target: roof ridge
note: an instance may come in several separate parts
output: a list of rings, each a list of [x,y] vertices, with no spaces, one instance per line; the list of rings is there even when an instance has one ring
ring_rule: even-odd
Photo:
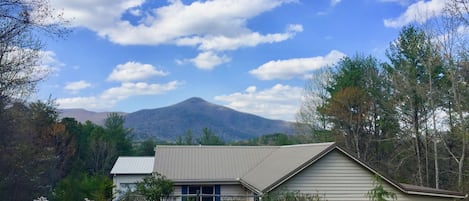
[[[335,144],[335,142],[323,142],[321,143],[313,143],[301,144],[285,145],[279,147],[282,148],[297,147],[312,146],[321,146],[330,145],[328,146]]]
[[[256,146],[252,146],[234,145],[157,145],[156,148],[160,147],[167,148],[192,148],[196,147],[207,148],[257,148],[279,148],[283,146],[266,145]]]
[[[255,169],[261,164],[275,152],[276,152],[283,146],[278,146],[278,148],[274,150],[273,150],[268,154],[261,160],[259,161],[253,166],[247,170],[246,171],[246,172],[242,174],[239,178],[240,179],[242,179],[254,169]],[[255,188],[256,188],[258,187],[252,186]],[[251,184],[250,184],[251,186],[253,185]],[[259,189],[255,189],[257,190]]]

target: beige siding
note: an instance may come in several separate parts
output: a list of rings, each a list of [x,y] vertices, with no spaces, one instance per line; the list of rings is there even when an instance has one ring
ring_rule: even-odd
[[[254,194],[252,192],[244,188],[243,186],[239,185],[221,185],[220,188],[220,194],[224,197],[221,197],[221,200],[224,201],[229,201],[233,200],[240,201],[249,201],[254,199],[251,196]]]
[[[173,192],[171,197],[172,198],[167,200],[172,201],[180,201],[183,199],[180,197],[182,194],[182,190],[181,186],[174,186]]]
[[[275,189],[274,193],[281,191],[291,191],[312,194],[318,194],[325,197],[328,201],[341,201],[345,200],[356,201],[368,201],[367,192],[374,187],[373,186],[374,175],[363,167],[336,150],[328,154],[318,161],[298,174],[291,178],[280,186]],[[440,201],[453,200],[446,198],[440,198],[425,196],[410,196],[400,191],[387,183],[383,180],[383,184],[386,190],[395,192],[399,201],[417,201],[421,200],[430,201]]]
[[[113,191],[114,195],[116,195],[116,199],[115,200],[119,197],[124,194],[125,191],[127,191],[126,186],[132,186],[136,185],[137,182],[142,181],[144,177],[149,175],[151,174],[143,174],[139,175],[117,175],[113,176],[113,182],[114,186]]]

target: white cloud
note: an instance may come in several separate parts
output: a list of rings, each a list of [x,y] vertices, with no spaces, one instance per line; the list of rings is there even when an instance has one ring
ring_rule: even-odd
[[[234,37],[238,35],[244,35],[252,32],[245,26],[248,19],[287,3],[296,2],[295,0],[243,0],[233,1],[229,0],[197,1],[187,5],[179,0],[174,0],[168,1],[168,5],[145,12],[145,16],[142,16],[141,22],[146,22],[135,25],[122,19],[121,16],[126,12],[135,13],[134,11],[139,10],[138,14],[142,14],[142,10],[136,9],[146,1],[142,0],[101,0],[93,1],[71,0],[66,1],[58,0],[51,0],[54,6],[63,9],[66,18],[72,18],[74,26],[81,26],[89,28],[94,31],[116,43],[123,44],[151,44],[155,45],[167,43],[171,43],[182,38],[195,36],[217,36]]]
[[[124,64],[120,64],[116,66],[116,67],[108,77],[107,80],[110,81],[118,81],[123,82],[143,80],[153,76],[164,76],[168,75],[168,73],[163,71],[156,70],[154,66],[149,64],[144,64],[137,62],[136,62],[131,61]]]
[[[303,91],[303,88],[286,85],[278,84],[271,88],[260,91],[259,92],[255,86],[250,86],[243,92],[239,92],[227,95],[216,96],[214,99],[218,101],[227,102],[226,106],[240,111],[254,114],[271,119],[280,119],[290,121],[294,121],[295,114],[298,111]]]
[[[441,16],[443,14],[446,2],[445,0],[437,0],[425,1],[421,0],[417,2],[410,5],[405,12],[398,17],[393,19],[384,19],[384,26],[389,27],[398,28],[414,22],[421,24],[425,22],[429,19],[433,17]]]
[[[177,81],[173,81],[163,84],[151,84],[142,82],[134,83],[123,83],[118,87],[114,87],[106,90],[101,94],[97,96],[83,97],[61,98],[56,101],[58,103],[60,108],[80,108],[100,110],[112,108],[116,103],[132,96],[149,95],[155,95],[162,94],[175,89],[183,83]]]
[[[214,67],[223,63],[226,63],[230,61],[231,60],[228,56],[224,55],[218,55],[215,53],[211,51],[209,51],[207,52],[198,53],[200,54],[198,56],[194,58],[189,60],[191,62],[197,67],[201,69],[210,70],[214,68]]]
[[[71,91],[72,93],[76,93],[81,90],[91,87],[91,83],[89,83],[83,80],[79,80],[81,81],[71,82],[67,83],[64,88],[65,89]]]
[[[256,32],[252,32],[241,34],[235,36],[219,35],[208,35],[204,37],[194,36],[196,37],[185,37],[177,40],[175,44],[182,46],[198,46],[198,49],[204,51],[216,51],[235,50],[242,47],[253,47],[265,43],[271,43],[280,42],[288,39],[293,37],[296,33],[304,31],[302,25],[295,24],[293,25],[288,25],[285,33],[268,34],[264,35]]]
[[[331,6],[334,7],[340,3],[342,1],[340,0],[331,0],[330,3]]]
[[[120,21],[121,16],[127,11],[133,9],[142,5],[146,0],[89,0],[85,1],[81,0],[51,0],[51,5],[59,11],[63,12],[64,18],[71,20],[72,26],[79,26],[86,27],[105,35],[104,31],[103,29],[111,28],[110,27]]]
[[[56,55],[55,52],[51,51],[39,51],[40,61],[39,65],[35,67],[35,77],[38,78],[43,78],[48,76],[57,74],[64,65],[61,61],[58,60]]]
[[[127,98],[131,96],[144,95],[155,95],[160,94],[176,89],[181,83],[177,81],[173,81],[165,84],[150,84],[143,82],[132,83],[128,82],[126,83],[122,83],[121,86],[108,89],[101,94],[101,98],[106,99],[117,99],[119,100]]]
[[[60,108],[65,108],[63,109],[70,108],[75,108],[94,109],[108,109],[112,107],[115,103],[115,101],[113,102],[106,100],[108,102],[105,102],[97,97],[91,96],[93,97],[83,97],[63,98],[57,99],[56,102],[58,104]]]
[[[193,46],[203,52],[214,51],[236,50],[241,47],[252,47],[260,44],[280,42],[289,39],[302,30],[301,25],[290,25],[284,33],[273,33],[261,34],[250,29],[246,25],[249,19],[287,3],[297,2],[297,0],[227,0],[195,1],[187,5],[180,0],[170,0],[167,5],[156,8],[144,8],[142,5],[146,0],[99,0],[93,1],[71,0],[52,0],[52,4],[58,8],[62,8],[66,18],[71,18],[74,26],[80,26],[88,28],[115,43],[127,45],[154,45],[169,44],[189,46]],[[131,22],[122,17],[125,12],[140,18],[135,22]]]
[[[328,66],[333,65],[346,55],[338,50],[333,50],[325,56],[320,56],[308,58],[297,58],[293,59],[283,60],[270,61],[262,65],[257,68],[248,72],[253,75],[262,80],[285,79],[291,79],[294,77],[302,77],[309,72],[316,70],[320,68]]]
[[[403,6],[407,5],[409,4],[409,0],[379,0],[380,2],[391,3],[397,3]]]

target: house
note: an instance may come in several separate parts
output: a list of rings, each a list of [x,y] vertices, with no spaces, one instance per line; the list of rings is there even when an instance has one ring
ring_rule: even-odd
[[[398,183],[385,176],[334,143],[318,143],[316,144],[309,144],[285,146],[156,146],[153,172],[161,173],[174,182],[174,191],[172,196],[173,200],[188,200],[185,198],[199,194],[203,195],[202,201],[241,200],[259,200],[258,196],[287,192],[295,192],[305,194],[317,194],[330,201],[342,200],[368,201],[367,193],[375,186],[375,176],[381,177],[383,187],[387,191],[395,193],[398,201],[417,201],[421,200],[432,201],[461,200],[467,196],[462,193]]]
[[[114,200],[118,200],[124,193],[128,191],[132,191],[132,192],[136,190],[136,183],[143,180],[144,177],[151,175],[153,171],[154,161],[154,157],[118,157],[111,171],[111,175],[113,176],[113,185],[114,183],[113,191],[113,195],[116,195]]]

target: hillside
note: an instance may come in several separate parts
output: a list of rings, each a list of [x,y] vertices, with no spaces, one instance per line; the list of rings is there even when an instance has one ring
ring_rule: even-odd
[[[180,103],[171,106],[155,109],[147,110],[143,110],[128,114],[126,117],[126,127],[133,128],[137,138],[144,139],[148,137],[155,137],[166,140],[174,140],[177,136],[185,134],[190,128],[195,136],[200,135],[203,128],[209,128],[216,134],[226,140],[233,140],[253,138],[261,135],[281,132],[286,133],[292,133],[292,128],[291,123],[277,120],[271,120],[250,114],[239,112],[229,108],[210,103],[200,98],[191,98]]]
[[[68,117],[72,117],[76,119],[78,121],[83,123],[89,120],[90,121],[96,124],[100,125],[104,125],[104,122],[107,117],[111,112],[96,112],[90,111],[83,109],[58,109],[59,115],[60,118]],[[117,112],[120,114],[125,115],[125,113],[121,112]]]
[[[209,128],[214,133],[226,141],[246,139],[254,138],[264,134],[281,133],[291,134],[293,131],[292,123],[284,121],[267,119],[262,117],[246,113],[236,111],[226,107],[210,103],[200,98],[191,98],[171,106],[154,109],[146,109],[131,113],[124,114],[126,119],[125,127],[133,129],[134,138],[138,140],[151,138],[155,138],[163,140],[175,140],[178,136],[183,135],[190,129],[195,137],[199,136],[202,132],[203,128]],[[60,109],[61,117],[73,117],[81,122],[89,120],[97,124],[102,125],[109,112],[93,112],[81,109]]]

